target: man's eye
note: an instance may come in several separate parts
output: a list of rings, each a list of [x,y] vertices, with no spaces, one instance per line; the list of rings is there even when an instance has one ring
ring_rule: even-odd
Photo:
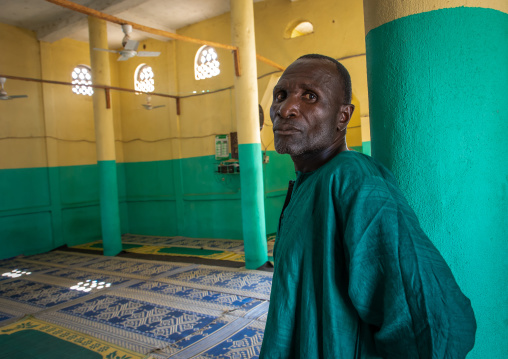
[[[308,100],[316,100],[317,98],[317,97],[314,93],[310,93],[308,92],[304,94],[303,97]]]
[[[283,92],[279,92],[275,94],[275,98],[277,101],[281,101],[285,99],[285,93]]]

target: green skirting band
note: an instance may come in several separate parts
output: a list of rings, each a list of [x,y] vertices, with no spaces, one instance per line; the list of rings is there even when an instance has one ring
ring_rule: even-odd
[[[246,268],[251,269],[255,269],[266,263],[268,259],[267,254],[266,232],[265,225],[264,198],[261,148],[258,142],[257,144],[239,144],[239,154],[241,185],[241,200],[242,216],[243,234],[245,253]]]
[[[109,256],[114,256],[121,252],[122,248],[120,222],[118,187],[116,161],[99,161],[100,197],[101,218],[103,243],[104,247],[104,255]]]
[[[370,156],[371,154],[371,142],[369,141],[365,141],[367,142],[362,142],[362,152],[365,154]]]

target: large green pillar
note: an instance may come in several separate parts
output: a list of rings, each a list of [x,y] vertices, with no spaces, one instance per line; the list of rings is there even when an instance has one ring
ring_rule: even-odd
[[[467,0],[389,1],[364,0],[367,64],[371,129],[372,155],[388,166],[394,173],[426,232],[448,262],[460,286],[472,302],[478,325],[475,347],[468,358],[508,358],[508,139],[508,2],[495,0]]]
[[[235,76],[235,93],[240,169],[242,214],[243,236],[247,269],[254,269],[264,264],[268,260],[267,253],[262,164],[260,138],[258,100],[257,73],[254,28],[253,1],[231,0],[231,23],[233,44],[239,48],[239,56],[241,71],[241,76]]]
[[[119,253],[122,249],[119,208],[117,175],[113,116],[112,109],[107,107],[105,90],[95,89],[93,96],[93,104],[97,154],[100,183],[100,201],[102,234],[104,255],[113,256]],[[109,56],[107,52],[92,50],[96,48],[108,49],[106,21],[89,16],[89,38],[92,78],[93,84],[111,86]]]

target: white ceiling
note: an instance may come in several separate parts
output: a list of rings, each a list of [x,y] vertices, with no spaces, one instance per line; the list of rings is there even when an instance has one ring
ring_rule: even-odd
[[[117,17],[143,25],[171,32],[188,25],[229,12],[230,8],[230,0],[74,0],[74,2]],[[35,31],[39,40],[51,42],[67,37],[81,41],[88,41],[87,16],[61,7],[43,0],[0,0],[0,22]],[[120,25],[108,23],[108,37],[109,47],[113,49],[119,48],[123,37]],[[147,37],[151,37],[166,41],[168,39],[134,30],[131,38],[135,40],[141,40]],[[263,0],[252,0],[255,2]]]

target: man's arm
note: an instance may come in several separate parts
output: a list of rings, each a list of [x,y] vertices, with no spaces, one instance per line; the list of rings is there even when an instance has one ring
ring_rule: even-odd
[[[339,215],[343,226],[345,252],[349,273],[349,295],[361,319],[370,325],[377,350],[384,358],[397,359],[419,358],[462,359],[473,348],[476,324],[470,302],[460,290],[449,268],[440,254],[421,229],[417,219],[398,188],[381,178],[370,177],[350,191],[349,196],[342,196],[341,206],[345,197],[349,199]]]

